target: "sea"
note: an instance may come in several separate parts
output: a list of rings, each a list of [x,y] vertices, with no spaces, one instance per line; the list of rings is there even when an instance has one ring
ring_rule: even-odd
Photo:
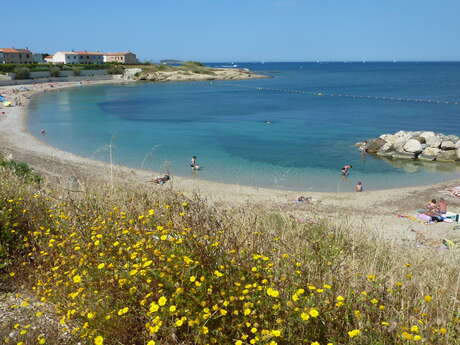
[[[308,192],[313,191],[341,192],[352,191],[357,181],[362,181],[365,190],[387,189],[430,184],[460,177],[460,164],[454,164],[383,159],[362,153],[354,146],[356,142],[403,130],[424,130],[460,135],[460,62],[331,62],[247,63],[233,62],[239,68],[246,68],[271,78],[250,80],[155,83],[145,82],[120,85],[79,86],[38,95],[32,99],[27,125],[31,133],[52,146],[86,157],[131,167],[169,173],[173,175],[234,184]],[[202,170],[192,172],[190,165],[191,156],[196,156]],[[345,178],[339,173],[344,164],[353,165],[349,176]],[[229,66],[229,62],[206,64],[213,67]],[[46,135],[39,134],[45,128]]]

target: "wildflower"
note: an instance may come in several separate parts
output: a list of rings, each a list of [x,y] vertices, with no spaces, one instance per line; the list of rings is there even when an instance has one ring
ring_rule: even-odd
[[[177,308],[175,305],[171,305],[169,308],[170,313],[171,312],[175,312]]]
[[[81,281],[81,277],[80,275],[76,275],[72,278],[74,283],[80,283]]]
[[[221,276],[225,275],[217,270],[214,271],[214,275],[216,275],[218,277],[223,277]]]
[[[163,296],[161,296],[158,300],[158,305],[160,306],[164,306],[166,304],[167,300],[167,298]]]
[[[149,311],[153,313],[159,310],[159,305],[154,302],[153,301],[150,305]]]
[[[277,290],[270,287],[266,289],[266,291],[268,295],[275,298],[279,297],[279,292]]]
[[[311,342],[311,345],[320,345],[320,343],[316,341],[315,342]]]
[[[281,331],[279,330],[272,330],[271,333],[272,336],[276,337],[280,337],[281,335]]]
[[[237,345],[241,345],[244,343],[240,340],[237,340],[237,342],[236,340],[234,344]]]
[[[94,344],[97,345],[103,345],[104,338],[101,336],[97,336],[94,340]]]
[[[319,316],[319,314],[318,310],[314,309],[312,309],[309,311],[309,315],[314,318],[315,318]]]
[[[401,335],[404,339],[408,340],[412,340],[413,339],[413,335],[409,333],[405,332],[404,331]]]
[[[302,320],[306,321],[310,319],[310,315],[308,313],[304,312],[302,312],[300,316],[301,316]]]
[[[419,331],[419,329],[417,325],[415,325],[411,327],[410,330],[410,331],[414,333],[418,333]]]
[[[42,345],[46,343],[46,339],[43,337],[39,336],[37,339],[37,341],[39,345]]]
[[[422,337],[418,335],[415,335],[413,338],[414,341],[418,341],[422,339]]]
[[[97,268],[99,269],[103,269],[105,267],[105,263],[102,263],[98,265]]]
[[[95,317],[95,313],[90,312],[88,313],[87,314],[87,318],[89,319],[93,319]]]
[[[424,296],[425,303],[426,301],[428,303],[432,301],[432,296],[428,295]]]
[[[352,338],[356,336],[359,336],[361,332],[359,329],[355,329],[353,330],[348,332],[349,337]]]
[[[208,334],[209,333],[209,329],[205,326],[202,326],[201,330],[203,334]]]
[[[370,302],[375,305],[376,304],[378,303],[378,300],[374,298],[373,299],[372,298]]]

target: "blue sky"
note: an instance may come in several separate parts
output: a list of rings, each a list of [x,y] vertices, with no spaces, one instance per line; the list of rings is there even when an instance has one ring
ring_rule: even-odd
[[[59,1],[55,0],[5,1],[1,5],[2,13],[1,26],[0,47],[28,47],[35,52],[54,52],[58,50],[92,50],[115,51],[131,50],[141,58],[157,60],[167,58],[207,61],[256,61],[375,60],[460,60],[460,1],[456,0],[347,0],[195,0],[159,0],[115,1],[99,0]]]

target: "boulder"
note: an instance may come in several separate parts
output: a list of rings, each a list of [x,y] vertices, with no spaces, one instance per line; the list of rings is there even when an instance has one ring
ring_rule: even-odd
[[[403,148],[405,152],[414,153],[419,153],[423,151],[421,143],[417,140],[413,139],[411,139],[407,141]]]
[[[369,153],[375,153],[379,151],[382,146],[386,143],[386,141],[380,138],[376,138],[378,139],[369,140],[365,147],[365,151]]]
[[[432,156],[436,157],[442,151],[438,148],[436,148],[428,147],[423,150],[422,154],[426,156]]]
[[[450,162],[454,161],[458,158],[456,150],[448,150],[446,151],[441,151],[437,157],[437,161],[446,162]]]
[[[455,144],[455,146],[457,149],[460,148],[460,140],[458,140]]]
[[[410,139],[413,139],[418,141],[422,144],[425,144],[426,142],[425,138],[418,135],[414,136]]]
[[[447,136],[449,140],[455,143],[459,140],[459,137],[455,135],[449,135]]]
[[[395,152],[396,151],[379,151],[375,154],[381,157],[388,157],[392,158]]]
[[[392,150],[393,146],[391,143],[386,142],[379,150],[378,152],[387,152]]]
[[[408,139],[404,137],[397,137],[397,139],[392,144],[396,151],[403,151],[403,148],[406,143]]]
[[[441,144],[441,139],[436,136],[432,136],[430,137],[425,137],[425,140],[428,147],[437,148],[439,148]]]
[[[432,161],[436,160],[437,157],[435,156],[427,155],[423,153],[418,156],[418,158],[419,160],[424,161]]]
[[[435,133],[431,131],[425,131],[421,133],[420,136],[421,137],[425,138],[435,136]]]
[[[454,150],[456,148],[454,142],[453,142],[449,140],[445,141],[442,141],[441,144],[441,149],[446,150]]]
[[[416,158],[415,153],[401,152],[394,152],[392,156],[392,158],[397,159],[414,159]]]

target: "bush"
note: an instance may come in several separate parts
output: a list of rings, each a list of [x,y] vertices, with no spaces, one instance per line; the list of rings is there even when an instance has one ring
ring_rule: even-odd
[[[59,67],[55,66],[51,66],[49,69],[49,70],[51,77],[59,77],[59,76],[61,69]]]
[[[14,70],[15,75],[15,79],[19,80],[20,79],[29,79],[30,77],[30,69],[27,67],[16,67]]]
[[[123,74],[124,70],[124,68],[122,66],[118,65],[113,65],[108,68],[108,73],[111,74]]]
[[[73,67],[72,69],[74,76],[80,76],[81,74],[81,68],[77,67]]]

